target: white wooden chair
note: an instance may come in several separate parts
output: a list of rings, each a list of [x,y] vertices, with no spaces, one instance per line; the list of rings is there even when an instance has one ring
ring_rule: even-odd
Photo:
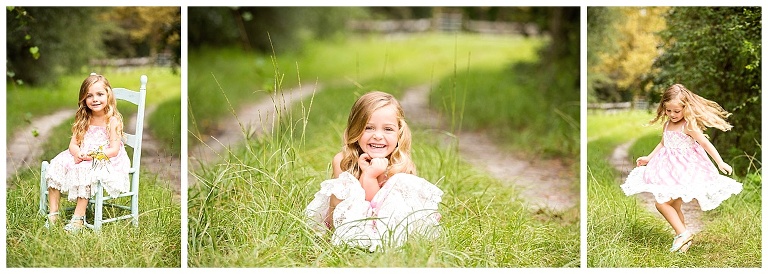
[[[132,147],[134,151],[129,171],[130,183],[130,191],[121,194],[116,197],[105,196],[103,188],[101,184],[97,184],[94,197],[89,199],[89,207],[93,206],[93,224],[84,222],[85,226],[95,231],[100,230],[102,224],[127,219],[132,219],[133,226],[138,226],[139,208],[138,210],[140,164],[144,117],[146,98],[146,92],[147,76],[143,74],[140,78],[141,85],[139,91],[135,91],[123,88],[113,88],[113,92],[117,100],[129,102],[137,106],[137,113],[134,134],[125,133],[126,137],[125,145]],[[43,160],[41,169],[40,190],[39,213],[46,216],[48,212],[47,184],[45,176],[49,162]],[[107,219],[103,219],[103,206],[108,206],[131,212]],[[131,201],[130,206],[108,203],[107,201],[123,197],[130,197]]]

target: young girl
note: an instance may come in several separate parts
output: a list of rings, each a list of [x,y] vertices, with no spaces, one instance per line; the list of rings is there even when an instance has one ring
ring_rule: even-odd
[[[416,169],[410,157],[411,135],[400,104],[392,95],[383,92],[374,91],[361,96],[352,107],[344,134],[344,144],[341,151],[332,159],[333,178],[321,183],[320,189],[306,208],[305,212],[313,229],[321,236],[328,230],[333,230],[332,243],[336,245],[344,244],[373,251],[382,246],[400,246],[412,235],[417,234],[432,240],[439,235],[439,221],[441,216],[437,211],[443,193],[439,188],[422,178],[416,176]]]
[[[711,126],[726,132],[733,127],[724,119],[731,115],[715,102],[708,100],[693,93],[680,84],[675,84],[664,92],[655,117],[650,123],[666,119],[662,140],[650,154],[636,159],[637,167],[632,170],[621,187],[627,196],[647,191],[655,196],[657,209],[671,225],[675,232],[670,252],[685,252],[691,246],[693,234],[687,230],[681,208],[682,203],[696,199],[703,211],[715,209],[723,201],[731,196],[741,192],[743,185],[730,178],[719,174],[718,169],[725,174],[732,174],[732,168],[722,160],[718,152],[703,132]],[[712,163],[706,153],[714,159],[717,169]]]
[[[129,179],[128,174],[130,162],[122,142],[123,132],[122,117],[117,108],[117,103],[108,80],[103,76],[93,73],[81,83],[79,95],[78,108],[72,128],[72,135],[68,150],[62,152],[52,159],[46,175],[46,180],[48,184],[49,213],[45,224],[46,228],[57,221],[61,193],[68,193],[68,200],[76,202],[76,207],[71,219],[63,228],[70,233],[84,227],[85,213],[89,198],[95,194],[96,185],[99,180],[109,195],[115,196],[129,189]],[[107,161],[102,160],[93,161],[104,156],[108,157]]]

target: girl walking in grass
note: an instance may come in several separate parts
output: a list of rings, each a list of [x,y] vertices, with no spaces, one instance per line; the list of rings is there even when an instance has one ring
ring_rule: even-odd
[[[660,120],[665,123],[661,141],[651,153],[636,160],[637,167],[632,170],[621,188],[627,196],[647,191],[655,196],[657,209],[671,225],[675,232],[670,252],[686,252],[692,243],[693,235],[686,227],[681,205],[696,199],[703,211],[715,209],[723,201],[731,196],[741,192],[743,185],[728,177],[719,174],[718,169],[729,176],[733,168],[723,161],[718,152],[703,132],[708,128],[713,127],[726,132],[733,127],[725,120],[730,114],[718,104],[695,94],[680,84],[675,84],[664,92],[655,118],[649,122],[652,124]],[[717,169],[707,156],[707,153],[716,162]]]
[[[71,219],[63,228],[68,232],[74,232],[84,227],[86,207],[88,203],[88,199],[94,195],[97,182],[101,181],[104,188],[110,195],[115,196],[128,190],[129,184],[129,178],[128,174],[130,163],[122,141],[123,133],[123,126],[122,117],[117,108],[116,99],[108,80],[104,76],[93,73],[81,83],[79,95],[78,108],[72,128],[72,133],[69,149],[62,152],[52,159],[45,176],[48,186],[49,212],[45,225],[46,229],[55,223],[59,214],[59,204],[61,193],[68,193],[68,200],[76,202],[76,207]]]
[[[336,245],[344,244],[373,251],[382,246],[400,246],[411,236],[419,235],[432,240],[439,235],[439,221],[441,216],[437,210],[443,193],[439,188],[422,178],[416,176],[416,168],[410,156],[411,142],[411,134],[405,119],[403,111],[398,101],[388,93],[374,91],[363,95],[352,106],[343,138],[344,144],[341,151],[332,159],[333,178],[322,182],[319,190],[306,208],[305,212],[313,229],[322,237],[328,230],[332,231],[332,243]]]

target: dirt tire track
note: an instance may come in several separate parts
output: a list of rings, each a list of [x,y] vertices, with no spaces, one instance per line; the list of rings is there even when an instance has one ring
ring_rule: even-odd
[[[68,119],[73,117],[75,110],[64,109],[35,119],[31,121],[30,125],[16,132],[11,138],[7,144],[6,171],[6,180],[21,170],[33,166],[39,165],[38,159],[43,153],[41,145],[50,137],[52,129]],[[36,129],[38,136],[36,137],[32,134]]]
[[[579,188],[573,184],[574,179],[579,177],[569,174],[567,167],[561,162],[557,160],[549,160],[521,159],[515,155],[503,152],[485,132],[475,132],[461,131],[456,134],[459,140],[458,147],[461,157],[475,166],[483,169],[507,185],[520,189],[520,197],[534,210],[545,210],[564,211],[571,208],[579,206]],[[429,108],[429,99],[430,85],[423,85],[408,89],[400,101],[409,122],[437,130],[445,131],[448,127],[448,121],[441,116],[443,115]]]
[[[634,162],[629,157],[628,151],[637,139],[633,139],[616,147],[613,151],[609,161],[614,168],[622,174],[617,180],[618,184],[623,184],[628,175],[635,166]],[[701,220],[701,211],[697,201],[694,200],[689,203],[683,203],[681,207],[685,218],[685,226],[695,234],[703,229],[703,224]],[[645,192],[641,193],[635,194],[639,199],[645,208],[663,220],[665,219],[658,211],[655,206],[655,197],[650,193]]]

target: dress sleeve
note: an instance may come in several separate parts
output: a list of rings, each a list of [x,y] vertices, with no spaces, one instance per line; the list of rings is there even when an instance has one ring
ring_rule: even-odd
[[[314,194],[314,198],[304,210],[305,215],[308,219],[309,224],[318,236],[322,236],[327,230],[324,221],[327,215],[330,204],[330,196],[333,195],[341,200],[346,201],[351,197],[358,197],[362,194],[364,198],[364,191],[360,185],[359,181],[353,176],[347,172],[343,172],[336,178],[323,181],[320,185],[320,190]]]

